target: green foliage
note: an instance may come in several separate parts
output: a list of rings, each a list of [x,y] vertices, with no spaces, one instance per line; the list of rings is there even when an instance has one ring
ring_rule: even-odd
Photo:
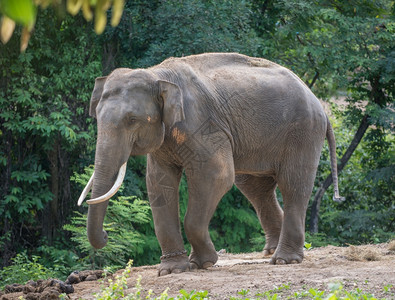
[[[126,268],[121,275],[117,275],[114,282],[112,279],[108,279],[109,286],[101,289],[101,293],[95,296],[95,300],[100,300],[125,299],[126,294],[125,293],[127,289],[127,279],[130,275],[131,271],[132,259],[127,264]],[[139,280],[136,285],[137,290],[136,295],[140,296],[141,292],[141,286]],[[135,299],[133,293],[127,298],[131,299]]]
[[[209,232],[213,242],[217,250],[221,249],[225,249],[229,252],[236,253],[256,251],[262,251],[264,244],[264,237],[261,232],[261,227],[256,214],[252,206],[248,201],[234,185],[231,190],[222,198],[218,206],[210,223]],[[180,207],[181,221],[183,224],[185,214],[187,209],[188,197],[187,181],[184,175],[181,180],[179,193],[180,197]],[[186,237],[184,237],[187,249],[191,248]],[[255,247],[252,248],[250,240],[255,240]]]
[[[231,300],[253,300],[300,299],[311,299],[322,300],[326,299],[335,300],[355,300],[360,299],[373,300],[377,299],[373,295],[365,293],[359,288],[349,291],[344,289],[341,283],[334,282],[329,284],[327,290],[320,290],[313,288],[303,287],[303,289],[290,295],[291,284],[283,284],[270,290],[263,292],[259,292],[252,296],[249,289],[243,289],[238,292],[238,296],[228,298]],[[192,290],[190,293],[182,289],[176,297],[168,297],[167,289],[158,297],[154,297],[151,289],[144,296],[144,289],[141,284],[141,275],[137,280],[135,287],[132,289],[128,289],[127,280],[130,276],[131,272],[131,260],[121,275],[116,275],[115,280],[109,279],[109,285],[101,288],[101,292],[95,295],[95,299],[100,300],[125,299],[140,299],[183,300],[194,299],[196,300],[211,299],[210,294],[206,291],[200,291]],[[383,288],[386,293],[391,289],[392,285],[385,285]],[[221,298],[226,299],[224,295],[216,295],[216,297],[220,296]]]
[[[231,51],[249,54],[257,54],[258,44],[258,39],[250,25],[250,21],[251,13],[245,1],[208,1],[204,2],[195,0],[193,1],[167,1],[160,4],[156,12],[158,14],[153,25],[149,28],[152,39],[144,58],[137,63],[141,66],[149,66],[160,62],[170,56],[180,56],[205,52],[227,52]],[[233,13],[237,10],[237,14]],[[161,32],[158,36],[157,32]]]
[[[217,249],[225,249],[229,252],[235,253],[250,252],[254,250],[251,246],[251,239],[261,236],[261,226],[257,216],[252,206],[236,187],[234,186],[222,199],[210,223],[210,235]],[[262,251],[264,244],[261,244],[257,250]]]
[[[200,291],[198,292],[194,290],[190,292],[183,290],[178,291],[181,295],[174,298],[173,297],[169,297],[167,293],[168,289],[162,292],[160,296],[152,298],[153,294],[152,290],[149,290],[145,296],[145,289],[142,288],[141,281],[142,277],[140,275],[135,284],[133,291],[129,289],[128,291],[127,280],[130,276],[132,269],[132,262],[130,259],[125,269],[121,275],[116,275],[115,279],[108,279],[108,287],[102,286],[100,293],[96,294],[95,297],[96,300],[112,300],[116,299],[133,300],[149,299],[164,300],[168,300],[172,299],[176,300],[183,300],[194,299],[198,300],[202,299],[208,299],[208,291]]]
[[[32,256],[30,260],[26,253],[27,252],[22,252],[12,259],[12,265],[4,268],[0,272],[0,289],[2,289],[8,284],[18,283],[19,284],[25,284],[27,281],[32,280],[46,279],[54,276],[55,274],[54,270],[45,267],[39,263],[40,257],[36,256]]]
[[[336,238],[328,236],[324,233],[320,233],[312,234],[310,232],[306,232],[305,235],[305,247],[307,250],[312,248],[323,247],[328,245],[332,245],[339,246],[340,244]],[[309,248],[308,244],[309,245],[311,246]]]
[[[75,252],[71,248],[70,250],[70,245],[66,245],[62,242],[56,242],[51,246],[43,241],[41,245],[36,250],[40,255],[39,262],[45,267],[52,270],[54,274],[54,278],[57,278],[61,280],[66,280],[70,273],[76,270],[80,270],[85,267]]]
[[[132,260],[129,260],[125,269],[121,275],[116,275],[115,280],[108,279],[109,287],[102,287],[100,293],[96,294],[95,297],[96,300],[100,300],[129,299],[134,300],[147,299],[151,299],[152,291],[150,290],[148,291],[148,295],[144,297],[142,295],[144,291],[140,283],[141,281],[141,277],[138,278],[133,292],[129,291],[127,292],[128,287],[127,284],[127,280],[130,276],[132,269]],[[160,297],[154,299],[168,299],[167,294],[167,290],[165,290]]]
[[[88,112],[87,106],[92,88],[87,82],[93,83],[96,76],[100,75],[100,54],[95,48],[92,33],[81,25],[81,18],[67,18],[60,22],[50,9],[39,13],[41,17],[37,22],[35,33],[30,41],[30,46],[26,52],[22,54],[15,50],[18,32],[6,46],[1,46],[0,57],[0,137],[1,141],[0,146],[0,236],[10,232],[0,251],[2,256],[13,257],[23,241],[35,246],[42,232],[51,238],[63,222],[74,203],[70,204],[71,190],[69,178],[71,170],[78,170],[85,153],[92,149],[88,142],[93,142],[94,128],[91,120],[87,118]],[[43,223],[43,232],[27,229],[35,227]],[[46,218],[41,218],[45,209],[52,211]],[[19,232],[23,233],[23,240]]]
[[[341,283],[330,283],[328,286],[328,291],[324,291],[313,288],[303,288],[303,290],[296,292],[289,296],[289,291],[291,287],[289,284],[284,284],[271,290],[257,293],[252,297],[249,296],[250,290],[242,290],[237,293],[243,297],[230,297],[231,300],[249,300],[256,299],[254,300],[263,299],[269,300],[282,299],[311,299],[322,300],[326,299],[335,300],[355,300],[360,299],[373,300],[377,299],[373,295],[364,293],[361,289],[358,288],[352,291],[348,291],[344,289]]]
[[[125,265],[130,258],[133,258],[137,265],[144,265],[157,263],[160,256],[160,248],[155,235],[151,212],[148,201],[142,200],[135,196],[127,196],[125,195],[135,194],[145,196],[145,174],[141,174],[141,170],[145,165],[145,157],[134,157],[129,160],[128,167],[128,173],[120,190],[117,199],[110,201],[104,222],[104,229],[108,232],[109,238],[107,246],[99,250],[95,250],[89,243],[86,232],[86,224],[87,214],[76,211],[75,216],[71,219],[71,223],[64,226],[65,230],[71,232],[72,236],[71,240],[76,243],[77,253],[80,258],[81,267],[86,267],[90,264],[93,267],[99,267],[116,268]],[[75,173],[71,180],[77,183],[82,187],[86,185],[93,172],[93,166],[85,167],[85,172],[81,174]]]
[[[228,1],[173,1],[151,1],[145,4],[138,1],[128,1],[125,6],[123,18],[118,27],[105,33],[105,41],[111,41],[110,49],[114,49],[112,53],[117,53],[116,61],[112,62],[113,66],[148,67],[158,63],[171,56],[183,56],[205,52],[239,52],[251,55],[259,55],[260,41],[252,27],[251,21],[252,15],[248,1],[238,1],[234,0]]]
[[[26,26],[29,25],[34,24],[37,10],[32,1],[26,0],[0,0],[0,13],[1,13],[11,18],[17,22]]]
[[[344,203],[338,204],[332,201],[332,190],[328,190],[321,206],[325,208],[321,214],[320,229],[331,244],[356,244],[385,242],[391,239],[395,230],[395,212],[390,208],[395,205],[394,182],[394,164],[395,143],[394,136],[387,131],[371,127],[367,132],[365,141],[357,148],[347,165],[339,177],[342,194],[348,199]],[[338,147],[343,152],[352,138],[352,133],[357,129],[343,125],[347,122],[339,113],[333,121]],[[321,164],[318,173],[318,180],[329,174],[328,157],[327,150],[324,150],[322,158],[326,163]]]
[[[71,240],[76,244],[76,248],[80,257],[82,257],[81,262],[85,267],[98,268],[108,267],[119,268],[126,264],[129,258],[132,258],[140,264],[151,264],[156,263],[160,255],[160,249],[150,225],[150,208],[147,201],[141,200],[133,196],[129,197],[124,197],[120,196],[115,200],[110,202],[104,222],[104,228],[108,233],[108,244],[103,249],[97,250],[92,247],[87,239],[86,228],[87,215],[76,212],[70,223],[65,225],[64,229],[71,232],[72,236]],[[152,233],[150,235],[144,233]]]

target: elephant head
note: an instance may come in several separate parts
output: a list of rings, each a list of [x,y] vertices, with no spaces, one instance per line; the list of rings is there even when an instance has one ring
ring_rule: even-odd
[[[177,85],[157,78],[153,73],[147,70],[116,69],[107,77],[101,77],[96,79],[90,103],[90,115],[96,118],[98,131],[95,159],[95,171],[77,202],[80,205],[92,187],[92,199],[87,201],[90,205],[88,210],[87,231],[89,240],[92,246],[99,249],[105,246],[107,242],[107,234],[103,229],[103,222],[109,200],[121,186],[126,169],[126,163],[130,155],[141,155],[153,152],[161,146],[164,140],[166,126],[170,129],[175,123],[184,120],[183,102],[181,90]]]

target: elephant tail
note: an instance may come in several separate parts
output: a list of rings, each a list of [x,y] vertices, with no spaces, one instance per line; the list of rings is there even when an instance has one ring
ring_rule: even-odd
[[[328,142],[329,148],[330,157],[332,180],[333,178],[334,194],[333,199],[335,202],[339,202],[346,201],[344,197],[340,196],[339,192],[338,183],[337,161],[336,154],[336,143],[334,134],[333,129],[330,122],[328,116],[327,118],[327,128],[326,137]]]

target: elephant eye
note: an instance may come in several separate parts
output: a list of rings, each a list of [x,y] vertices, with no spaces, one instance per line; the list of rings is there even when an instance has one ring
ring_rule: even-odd
[[[136,123],[137,119],[138,118],[133,117],[129,117],[128,121],[129,121],[130,124],[132,124]]]

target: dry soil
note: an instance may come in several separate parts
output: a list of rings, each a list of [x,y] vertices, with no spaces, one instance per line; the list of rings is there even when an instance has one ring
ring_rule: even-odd
[[[307,291],[311,288],[328,291],[330,283],[341,283],[344,289],[350,291],[359,289],[380,299],[395,299],[395,241],[390,244],[341,247],[328,246],[305,251],[305,259],[301,264],[289,265],[269,265],[269,258],[263,257],[262,253],[232,254],[222,253],[217,264],[206,270],[169,275],[161,277],[157,277],[157,266],[145,266],[133,268],[128,283],[128,294],[134,291],[137,278],[141,276],[141,284],[145,293],[150,289],[158,297],[167,287],[169,296],[180,295],[179,291],[183,289],[189,292],[193,290],[199,291],[204,290],[208,291],[210,299],[228,299],[232,297],[242,297],[237,293],[243,289],[249,291],[248,296],[253,299],[256,294],[272,290],[279,294],[283,299],[292,295],[296,292]],[[97,281],[85,281],[73,285],[75,292],[69,294],[70,299],[94,299],[95,293],[99,293],[102,287],[108,285],[105,280]],[[14,293],[1,296],[0,300],[11,299],[17,299],[24,293]],[[114,276],[123,273],[121,269]]]

